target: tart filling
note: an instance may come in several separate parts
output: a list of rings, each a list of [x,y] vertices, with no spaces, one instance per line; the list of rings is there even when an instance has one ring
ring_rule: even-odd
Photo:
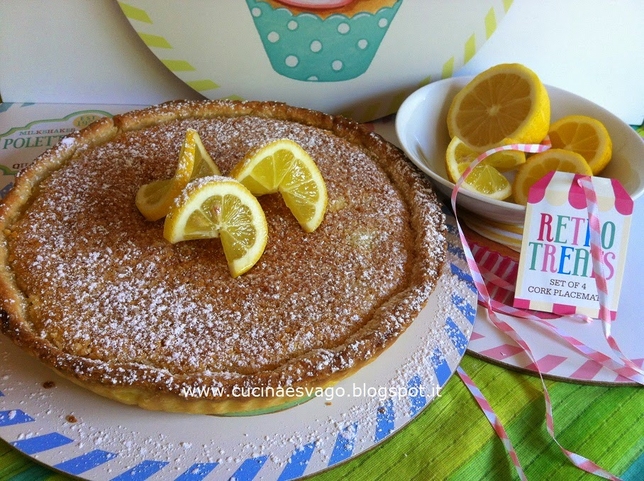
[[[240,413],[288,405],[355,372],[382,353],[416,317],[434,289],[445,255],[444,219],[434,193],[425,178],[411,166],[398,149],[365,128],[346,119],[270,102],[178,101],[101,120],[65,139],[20,174],[0,208],[0,292],[5,315],[1,322],[2,331],[18,345],[67,378],[109,398],[158,410],[223,414]],[[170,177],[177,168],[178,153],[188,128],[197,130],[206,149],[225,177],[247,152],[276,139],[289,138],[300,144],[316,161],[328,189],[328,208],[323,223],[313,232],[305,232],[277,194],[259,197],[268,225],[268,241],[263,256],[251,270],[236,278],[231,278],[220,242],[200,240],[171,244],[163,238],[163,221],[147,221],[133,202],[140,185]]]

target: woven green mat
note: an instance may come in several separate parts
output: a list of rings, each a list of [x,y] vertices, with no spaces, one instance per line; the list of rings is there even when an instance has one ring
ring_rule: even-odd
[[[453,377],[440,398],[429,406],[415,421],[378,448],[346,464],[315,478],[316,481],[339,479],[450,479],[519,479],[500,441],[460,379]],[[554,406],[555,429],[558,441],[566,448],[593,460],[606,469],[627,479],[644,480],[644,390],[640,387],[614,387],[594,386],[552,381],[546,381]],[[528,478],[554,480],[595,479],[570,464],[545,429],[545,404],[540,380],[533,376],[508,370],[466,355],[461,365],[482,391],[505,426]]]
[[[518,477],[501,443],[467,389],[458,377],[454,376],[447,384],[441,395],[409,424],[376,448],[346,463],[311,478],[316,481],[343,479],[370,480],[510,480]],[[641,387],[585,385],[546,380],[554,407],[555,428],[558,441],[566,448],[590,459],[627,481],[644,480],[644,391]],[[575,480],[600,479],[580,471],[570,463],[549,436],[545,427],[545,405],[540,380],[532,375],[506,369],[467,355],[461,365],[482,391],[506,427],[529,480]],[[0,480],[25,481],[69,479],[33,462],[2,441],[0,445]]]

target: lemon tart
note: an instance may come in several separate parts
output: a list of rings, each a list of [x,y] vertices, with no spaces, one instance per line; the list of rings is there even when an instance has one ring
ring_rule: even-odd
[[[18,175],[14,186],[0,206],[0,291],[3,313],[0,330],[15,343],[66,378],[107,398],[153,410],[219,414],[246,413],[289,406],[352,374],[384,352],[415,319],[434,289],[445,258],[444,218],[432,187],[395,147],[361,125],[347,119],[273,102],[176,101],[100,120],[62,140]],[[148,221],[137,208],[135,200],[140,186],[173,176],[187,130],[197,130],[206,152],[226,177],[248,152],[281,138],[297,142],[315,161],[326,184],[328,203],[324,219],[313,233],[303,230],[278,193],[259,197],[269,235],[263,255],[251,269],[236,278],[230,274],[221,243],[208,239],[171,243],[164,239],[164,220]]]

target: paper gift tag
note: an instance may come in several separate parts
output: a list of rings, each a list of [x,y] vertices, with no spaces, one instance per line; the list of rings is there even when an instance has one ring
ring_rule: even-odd
[[[589,218],[585,193],[577,181],[581,176],[563,172],[553,172],[546,175],[531,188],[527,205],[514,304],[516,308],[531,309],[565,315],[578,313],[597,318],[599,312],[599,295],[594,274],[591,254]],[[626,255],[633,205],[633,200],[617,180],[598,177],[590,177],[597,198],[601,235],[603,272],[608,286],[607,306],[614,320],[616,315]]]

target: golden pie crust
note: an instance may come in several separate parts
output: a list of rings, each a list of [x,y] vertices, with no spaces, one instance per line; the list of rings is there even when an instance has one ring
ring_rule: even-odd
[[[381,354],[415,319],[434,289],[445,258],[445,227],[443,214],[430,185],[398,149],[364,126],[343,118],[273,102],[201,101],[176,101],[100,120],[62,140],[17,176],[14,186],[0,206],[0,291],[4,313],[0,322],[2,332],[16,344],[66,378],[108,398],[154,410],[220,414],[245,413],[287,405],[352,374]],[[249,272],[235,279],[230,276],[220,242],[216,238],[170,244],[163,239],[163,221],[147,222],[133,203],[141,184],[173,176],[187,128],[195,128],[209,153],[225,176],[249,150],[281,137],[297,141],[315,160],[325,180],[330,200],[325,219],[314,233],[305,233],[277,194],[259,197],[269,225],[269,242],[261,259]]]

